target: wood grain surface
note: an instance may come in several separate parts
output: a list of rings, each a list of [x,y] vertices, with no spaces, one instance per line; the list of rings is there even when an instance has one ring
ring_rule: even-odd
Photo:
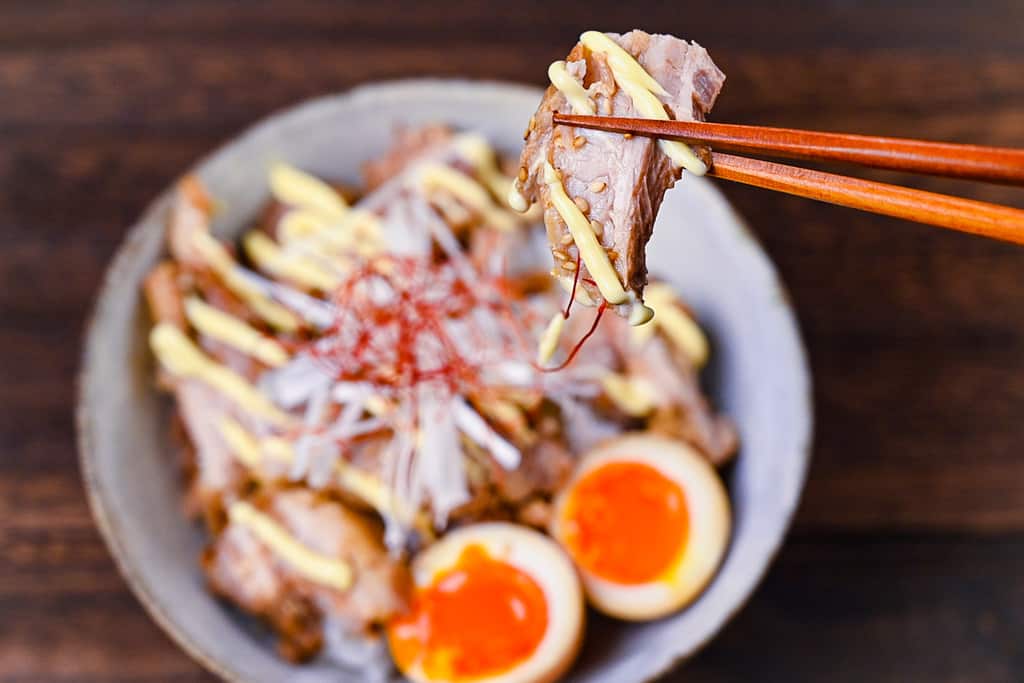
[[[71,416],[81,328],[108,257],[143,206],[189,164],[263,115],[302,99],[376,79],[423,75],[451,75],[542,83],[548,62],[563,55],[580,30],[644,28],[699,39],[729,76],[715,120],[1024,147],[1024,5],[1018,0],[962,2],[952,0],[704,3],[534,2],[511,3],[163,2],[4,0],[0,4],[0,502],[0,682],[177,682],[213,680],[160,633],[125,587],[93,526],[80,485]],[[1024,337],[1024,249],[748,188],[723,186],[777,262],[800,316],[814,370],[817,429],[814,463],[796,528],[757,596],[713,644],[670,681],[1024,681]],[[1021,189],[867,171],[864,177],[1024,207]]]

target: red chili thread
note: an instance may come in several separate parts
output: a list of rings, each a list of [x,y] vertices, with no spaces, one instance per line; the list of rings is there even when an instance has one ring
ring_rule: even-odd
[[[500,353],[515,357],[528,357],[521,329],[524,313],[510,301],[501,278],[474,273],[477,278],[471,285],[463,281],[450,266],[419,258],[385,256],[359,266],[334,293],[333,300],[337,312],[334,323],[322,337],[308,345],[311,355],[324,363],[339,381],[370,382],[381,394],[390,395],[406,391],[423,382],[435,383],[453,393],[465,394],[481,387],[481,367],[461,353],[446,324],[455,318],[465,323],[465,332],[473,339],[498,344]],[[472,313],[477,308],[486,308],[499,323],[499,340],[484,334]]]
[[[574,346],[565,360],[559,365],[552,368],[544,368],[535,366],[539,371],[548,373],[561,371],[570,365],[584,345],[596,331],[603,315],[607,307],[607,301],[602,301],[591,327],[586,333]]]
[[[576,260],[576,268],[574,272],[574,277],[570,297],[563,313],[563,318],[567,320],[570,314],[570,310],[574,301],[576,295],[577,287],[580,278],[581,262],[581,253],[578,253]]]

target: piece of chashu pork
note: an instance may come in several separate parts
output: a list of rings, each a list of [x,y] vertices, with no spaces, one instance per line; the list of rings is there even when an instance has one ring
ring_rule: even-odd
[[[412,584],[405,564],[389,555],[382,541],[383,529],[375,520],[352,511],[340,503],[307,489],[293,488],[266,492],[249,501],[236,501],[228,508],[226,525],[207,548],[202,561],[210,587],[217,594],[269,623],[279,633],[281,653],[291,660],[303,660],[317,653],[328,635],[323,631],[329,625],[351,635],[369,632],[405,608]]]
[[[680,177],[683,168],[702,175],[708,168],[687,145],[552,124],[553,112],[611,116],[702,120],[714,103],[725,78],[701,46],[667,35],[651,35],[636,29],[624,35],[586,31],[564,62],[554,62],[548,71],[552,82],[530,123],[517,177],[509,201],[523,211],[533,202],[541,202],[554,260],[554,274],[568,291],[578,268],[581,274],[576,299],[593,306],[605,300],[634,324],[643,324],[652,314],[641,302],[647,278],[645,251],[664,192]]]

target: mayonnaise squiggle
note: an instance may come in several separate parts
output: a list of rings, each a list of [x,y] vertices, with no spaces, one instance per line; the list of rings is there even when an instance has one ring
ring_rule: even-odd
[[[679,301],[671,287],[663,283],[656,283],[648,286],[645,291],[645,298],[657,316],[647,325],[633,329],[633,341],[638,344],[644,344],[654,333],[658,329],[689,358],[697,368],[705,364],[709,355],[709,345],[706,337],[700,327],[679,305]]]
[[[560,311],[553,316],[541,337],[538,348],[537,363],[543,366],[548,363],[554,355],[558,345],[565,323],[565,318],[562,312]]]
[[[579,251],[581,259],[593,278],[604,299],[613,304],[627,303],[628,296],[607,254],[590,226],[590,222],[566,192],[560,175],[548,161],[544,163],[544,182],[548,187],[552,204],[566,224]]]
[[[289,360],[289,353],[273,338],[263,334],[250,326],[242,320],[206,303],[197,297],[191,297],[185,301],[184,307],[188,322],[202,334],[228,345],[245,354],[250,356],[271,367],[279,367]]]
[[[332,291],[341,281],[340,277],[324,268],[310,258],[302,258],[288,254],[283,250],[266,233],[259,231],[252,231],[243,238],[243,245],[248,255],[254,264],[274,276],[311,289],[326,291]]]
[[[349,210],[347,202],[327,183],[288,164],[277,163],[272,165],[269,174],[269,183],[271,191],[276,199],[287,206],[297,207],[312,211],[327,219],[335,219],[343,217]]]
[[[291,416],[277,408],[265,395],[243,377],[229,368],[214,361],[201,351],[186,334],[170,323],[159,323],[150,333],[150,345],[155,355],[168,372],[179,377],[199,380],[219,391],[243,409],[255,416],[277,426],[289,425],[292,421]]]
[[[590,99],[587,91],[567,70],[565,61],[556,61],[549,66],[548,75],[553,86],[561,92],[573,109],[574,113],[582,115],[594,115],[596,111],[594,104]]]
[[[643,117],[662,120],[669,120],[669,116],[658,96],[668,95],[664,89],[639,63],[636,59],[607,35],[597,31],[587,31],[581,35],[580,42],[592,51],[604,54],[616,82],[629,96],[634,106]],[[662,150],[673,162],[698,176],[706,174],[708,168],[689,146],[677,141],[659,140],[659,145]]]
[[[268,515],[259,511],[251,505],[243,501],[236,501],[228,508],[228,515],[232,522],[248,529],[256,538],[295,570],[309,580],[335,589],[344,591],[351,587],[354,578],[351,566],[342,560],[320,554],[304,546],[279,523]]]
[[[552,204],[567,226],[579,251],[581,260],[591,275],[603,298],[611,304],[619,306],[622,313],[627,316],[631,325],[640,325],[653,318],[653,312],[640,301],[634,292],[625,290],[607,253],[591,227],[590,222],[566,192],[559,174],[549,162],[544,163],[544,181],[548,188]]]

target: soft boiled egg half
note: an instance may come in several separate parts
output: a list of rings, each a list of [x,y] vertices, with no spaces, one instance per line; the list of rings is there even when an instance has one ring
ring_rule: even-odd
[[[731,518],[728,496],[715,470],[699,453],[683,442],[653,435],[626,435],[602,444],[582,459],[570,483],[558,497],[551,532],[573,558],[592,606],[609,615],[628,620],[650,620],[670,614],[693,601],[710,581],[725,554],[730,534]]]
[[[458,529],[420,553],[412,563],[415,592],[409,611],[388,624],[388,639],[394,661],[405,676],[418,683],[460,682],[513,683],[547,683],[558,679],[568,668],[577,654],[583,631],[583,593],[575,569],[563,550],[547,536],[528,528],[508,523],[482,523]]]

